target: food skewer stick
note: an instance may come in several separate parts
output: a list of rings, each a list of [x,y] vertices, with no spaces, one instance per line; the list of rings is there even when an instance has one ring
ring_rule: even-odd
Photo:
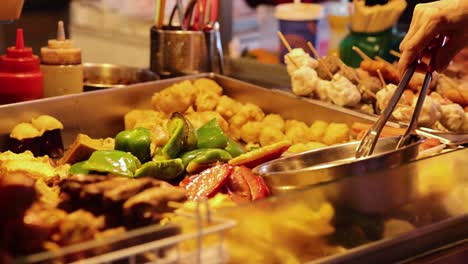
[[[387,85],[380,70],[381,69],[377,69],[377,71],[378,75],[383,87],[386,87]]]
[[[354,46],[352,47],[353,51],[354,51],[364,60],[371,60],[371,61],[373,60],[358,47]]]
[[[394,56],[400,58],[401,57],[401,53],[398,52],[394,50],[390,50],[390,52],[389,53]]]
[[[375,56],[375,60],[378,61],[388,63],[387,61],[379,56]]]
[[[280,39],[287,49],[289,53],[290,51],[291,53],[292,49],[290,45],[282,33],[283,32],[278,31],[277,33]]]
[[[279,30],[277,33],[281,41],[287,49],[289,53],[290,51],[291,53],[292,49],[290,45],[284,36]],[[288,53],[286,56],[286,58],[293,63],[298,70],[300,68],[292,58],[291,59]]]
[[[323,62],[320,57],[317,51],[314,47],[311,42],[307,42],[307,45],[313,54],[316,58],[319,64],[321,64],[324,68],[326,72],[329,76],[332,80],[333,79],[333,75],[329,68]]]

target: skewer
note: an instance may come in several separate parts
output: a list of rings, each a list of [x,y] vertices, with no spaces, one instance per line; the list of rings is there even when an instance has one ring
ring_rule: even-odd
[[[286,48],[287,48],[288,52],[291,52],[292,50],[291,46],[290,45],[284,36],[279,30],[277,33],[280,39]],[[285,57],[298,69],[300,68],[298,64],[289,56],[289,54],[288,53]]]
[[[380,80],[383,86],[384,87],[388,86],[387,85],[380,70],[381,69],[377,69],[377,72]]]
[[[379,56],[375,56],[375,60],[378,61],[388,63],[387,61]]]
[[[352,47],[353,51],[354,51],[364,60],[372,60],[369,56],[362,51],[359,47],[354,46]]]
[[[320,57],[317,51],[314,47],[311,42],[307,42],[307,45],[313,54],[316,58],[319,64],[321,64],[324,68],[331,79],[333,79],[333,75],[329,68],[323,62]]]
[[[279,31],[277,33],[280,39],[287,49],[289,53],[290,51],[291,53],[292,49],[290,45],[286,39],[285,38],[283,34]]]
[[[400,58],[401,57],[401,53],[398,52],[394,50],[390,50],[389,53],[394,56]]]

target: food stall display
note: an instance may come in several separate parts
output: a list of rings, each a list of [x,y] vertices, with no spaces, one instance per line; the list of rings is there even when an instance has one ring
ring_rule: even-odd
[[[33,152],[14,153],[5,152],[1,163],[5,188],[10,188],[11,178],[24,179],[24,183],[14,182],[13,187],[22,187],[29,196],[21,210],[12,215],[18,230],[31,230],[32,234],[40,236],[33,245],[26,244],[13,254],[22,255],[43,250],[54,250],[105,235],[126,234],[134,229],[154,224],[176,223],[177,213],[188,207],[193,209],[194,202],[209,198],[211,203],[221,200],[217,206],[230,207],[267,197],[270,192],[262,179],[251,172],[250,168],[288,152],[301,151],[348,141],[358,136],[351,128],[357,123],[369,124],[374,120],[370,117],[323,103],[300,99],[287,93],[269,90],[221,76],[208,74],[161,81],[157,83],[50,99],[2,107],[0,114],[5,121],[1,126],[3,150],[12,145],[23,151],[18,145],[26,142],[39,147],[39,156],[48,148],[41,148],[44,135],[53,132],[63,135],[65,150],[61,158],[53,160],[46,156],[34,157]],[[334,232],[330,220],[334,215],[334,208],[326,205],[317,217],[327,216],[323,223],[325,231],[318,232],[323,235]],[[63,111],[63,106],[70,106],[84,114],[99,105],[109,105],[90,117],[86,122],[72,111]],[[263,143],[260,137],[265,127],[282,132],[282,136]],[[323,250],[331,254],[343,251],[343,245],[325,245]],[[75,227],[75,218],[90,220],[82,229]],[[49,222],[45,229],[41,224],[53,214],[55,221]],[[63,236],[66,231],[75,231],[76,236]],[[248,126],[262,124],[252,133]],[[33,136],[29,137],[17,136],[26,131]],[[11,116],[12,111],[26,114],[22,116]],[[303,135],[313,135],[301,141],[296,140]],[[268,227],[275,228],[276,223],[272,222]],[[62,154],[52,147],[57,156]],[[33,218],[36,222],[23,222]],[[251,134],[259,133],[258,139]],[[268,96],[271,100],[262,100]]]
[[[15,245],[7,244],[1,246],[10,254],[19,256],[45,250],[54,250],[102,236],[124,234],[134,229],[159,223],[173,213],[174,209],[170,204],[182,204],[188,199],[194,201],[226,194],[228,198],[238,204],[267,197],[270,192],[261,177],[255,175],[249,170],[259,164],[278,157],[290,148],[321,147],[347,141],[352,138],[350,126],[354,121],[371,122],[359,116],[337,114],[332,110],[314,106],[319,110],[336,114],[326,122],[319,121],[321,129],[317,130],[309,119],[296,120],[282,113],[280,108],[264,110],[253,99],[244,103],[241,97],[249,97],[253,90],[264,95],[273,92],[223,77],[215,77],[216,82],[210,78],[192,78],[188,80],[172,80],[157,86],[141,86],[138,92],[131,87],[125,91],[119,89],[45,100],[3,107],[2,112],[6,121],[2,127],[4,144],[1,162],[2,174],[2,186],[7,199],[19,194],[24,197],[24,206],[4,219],[16,223],[8,228],[25,232],[30,236],[35,236],[34,243],[26,243],[27,236],[19,236]],[[68,100],[72,100],[79,110],[89,109],[93,102],[101,104],[106,95],[97,95],[103,92],[113,96],[121,92],[120,100],[128,98],[126,92],[150,95],[141,97],[148,109],[141,109],[137,101],[127,101],[118,107],[122,113],[104,112],[97,119],[104,124],[117,117],[115,126],[103,127],[106,135],[93,133],[94,123],[83,124],[82,118],[69,111],[62,111],[61,104],[69,105]],[[283,136],[266,141],[255,138],[250,140],[243,128],[250,121],[278,131]],[[301,105],[311,104],[282,93],[274,91],[272,95],[283,99],[283,103]],[[36,109],[29,118],[8,115],[10,111],[19,111],[14,107]],[[314,143],[307,137],[304,142],[298,140],[299,134],[308,135],[310,131],[324,142]],[[238,118],[237,126],[227,125]],[[13,233],[3,233],[8,241]],[[5,204],[6,212],[13,210]],[[8,190],[22,190],[12,193]],[[304,118],[307,114],[303,106]],[[179,98],[188,98],[185,102]]]

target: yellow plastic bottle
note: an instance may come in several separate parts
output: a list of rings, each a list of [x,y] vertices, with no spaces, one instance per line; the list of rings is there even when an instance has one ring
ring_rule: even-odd
[[[41,48],[41,68],[44,78],[44,97],[50,97],[83,92],[83,67],[81,63],[81,48],[75,48],[72,40],[66,39],[63,22],[59,20],[58,24],[57,39],[48,40],[48,46]]]

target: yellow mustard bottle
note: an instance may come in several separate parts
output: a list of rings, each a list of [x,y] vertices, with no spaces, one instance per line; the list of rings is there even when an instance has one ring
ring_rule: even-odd
[[[63,22],[58,21],[57,39],[48,40],[48,46],[41,48],[41,68],[44,78],[44,97],[49,97],[83,92],[83,67],[81,63],[81,48],[75,48],[72,40],[65,38],[65,34]]]

